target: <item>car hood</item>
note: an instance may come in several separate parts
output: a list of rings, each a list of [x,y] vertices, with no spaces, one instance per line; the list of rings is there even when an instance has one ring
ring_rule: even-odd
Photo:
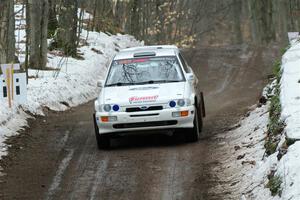
[[[102,95],[102,101],[106,104],[113,104],[128,105],[143,104],[164,103],[168,102],[173,99],[178,99],[183,98],[184,94],[185,86],[185,82],[179,82],[177,83],[154,84],[148,85],[122,86],[120,87],[109,87],[103,88]]]

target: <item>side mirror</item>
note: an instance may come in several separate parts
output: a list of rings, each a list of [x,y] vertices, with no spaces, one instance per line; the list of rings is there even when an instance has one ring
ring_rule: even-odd
[[[186,75],[188,81],[191,82],[193,82],[195,77],[194,78],[194,74],[192,73],[187,73],[187,77]]]
[[[102,88],[104,87],[104,82],[105,81],[101,80],[97,82],[97,87]]]

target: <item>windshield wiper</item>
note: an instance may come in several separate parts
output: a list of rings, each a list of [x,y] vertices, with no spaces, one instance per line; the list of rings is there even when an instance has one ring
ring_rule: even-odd
[[[182,82],[179,80],[150,80],[148,81],[141,82],[131,83],[125,83],[119,82],[106,85],[106,87],[120,86],[133,85],[140,85],[149,84],[164,83],[178,82]]]
[[[154,81],[154,83],[165,83],[178,82],[182,82],[179,80],[157,80],[159,81]]]
[[[138,85],[149,84],[153,84],[157,82],[153,80],[148,80],[150,81],[138,82],[133,84]]]
[[[166,83],[177,82],[182,82],[179,80],[150,80],[148,81],[141,82],[135,83],[133,84],[137,85],[150,84],[162,83]]]
[[[130,84],[128,83],[116,82],[118,83],[114,83],[106,85],[106,87],[120,86],[126,85]]]

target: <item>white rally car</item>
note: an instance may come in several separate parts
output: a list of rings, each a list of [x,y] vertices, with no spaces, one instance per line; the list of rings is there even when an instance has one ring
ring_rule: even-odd
[[[97,84],[102,89],[95,103],[94,123],[97,142],[99,148],[106,148],[110,146],[110,138],[113,137],[131,133],[140,134],[152,132],[155,130],[187,130],[181,133],[186,134],[188,141],[198,141],[202,127],[202,119],[205,115],[204,102],[202,92],[197,94],[196,86],[198,81],[192,70],[185,61],[179,50],[176,46],[147,46],[126,49],[119,52],[113,59],[110,65],[105,81],[101,81]]]

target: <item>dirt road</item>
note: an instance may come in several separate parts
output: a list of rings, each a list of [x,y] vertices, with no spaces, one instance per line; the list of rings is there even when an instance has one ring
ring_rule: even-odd
[[[56,113],[50,112],[47,117],[40,117],[31,123],[31,128],[19,136],[10,139],[8,144],[12,144],[8,155],[0,163],[6,176],[0,177],[0,199],[133,199],[201,199],[205,200],[218,199],[231,199],[231,191],[222,187],[222,183],[218,177],[227,175],[222,173],[216,174],[212,169],[219,165],[218,144],[225,141],[215,141],[211,136],[218,134],[224,134],[257,100],[270,72],[271,66],[270,61],[275,56],[260,49],[254,50],[250,48],[238,46],[220,48],[201,48],[196,51],[185,52],[200,80],[200,85],[204,91],[206,99],[207,113],[204,130],[206,137],[197,143],[183,143],[168,136],[161,136],[129,137],[113,140],[113,149],[106,151],[99,151],[96,146],[91,115],[93,111],[93,104],[89,103],[62,113]]]

